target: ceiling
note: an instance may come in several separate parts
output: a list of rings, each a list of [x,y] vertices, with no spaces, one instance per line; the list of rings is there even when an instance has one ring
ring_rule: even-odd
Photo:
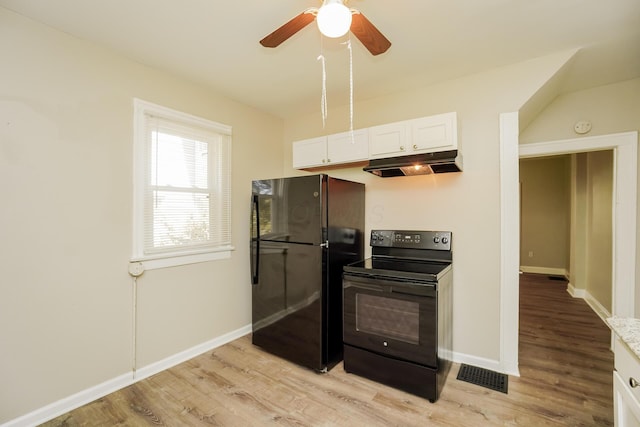
[[[349,66],[346,36],[340,39],[322,39],[313,22],[275,49],[261,47],[259,40],[307,8],[321,4],[315,0],[1,0],[1,6],[78,37],[104,46],[141,63],[173,73],[209,87],[236,100],[284,118],[320,109],[322,69],[318,56],[322,53],[326,57],[328,107],[349,103]],[[561,51],[580,48],[561,89],[565,92],[640,77],[640,0],[350,0],[347,5],[360,10],[393,44],[383,55],[373,56],[352,36],[354,95],[355,101],[446,80]]]

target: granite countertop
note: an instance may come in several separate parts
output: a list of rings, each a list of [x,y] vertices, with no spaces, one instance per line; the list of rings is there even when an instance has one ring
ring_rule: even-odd
[[[616,316],[606,319],[607,323],[611,328],[620,338],[634,353],[640,360],[640,319],[634,318],[614,317]]]

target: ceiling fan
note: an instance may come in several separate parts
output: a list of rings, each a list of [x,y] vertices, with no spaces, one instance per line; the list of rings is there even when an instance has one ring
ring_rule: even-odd
[[[320,8],[312,7],[307,9],[262,39],[259,43],[265,47],[275,48],[316,19],[321,33],[329,37],[341,37],[350,30],[374,56],[386,52],[392,43],[358,10],[346,7],[347,0],[323,0]]]

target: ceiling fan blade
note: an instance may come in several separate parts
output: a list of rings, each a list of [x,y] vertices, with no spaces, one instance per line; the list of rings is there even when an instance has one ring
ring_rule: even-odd
[[[308,9],[295,17],[283,25],[267,36],[260,40],[260,44],[266,47],[274,48],[278,46],[310,23],[315,19],[315,16],[312,9]]]
[[[392,43],[360,12],[354,10],[352,17],[351,31],[373,55],[378,55],[387,51]]]

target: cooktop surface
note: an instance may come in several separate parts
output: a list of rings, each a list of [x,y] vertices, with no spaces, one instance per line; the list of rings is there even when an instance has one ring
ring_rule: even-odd
[[[439,261],[416,260],[392,258],[375,258],[373,257],[344,266],[344,272],[383,277],[396,278],[408,278],[435,281],[448,272],[451,268],[451,262]]]

